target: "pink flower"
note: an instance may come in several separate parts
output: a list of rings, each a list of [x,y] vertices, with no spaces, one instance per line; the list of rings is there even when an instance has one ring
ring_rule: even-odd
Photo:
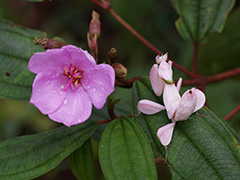
[[[92,110],[92,104],[98,109],[103,107],[108,96],[110,94],[114,91],[115,73],[112,67],[106,64],[97,65],[93,57],[88,52],[69,44],[68,46],[64,46],[60,49],[47,50],[46,52],[35,53],[31,58],[28,65],[31,72],[37,74],[32,86],[32,95],[30,101],[33,104],[44,114],[48,114],[49,118],[57,122],[59,122],[69,126],[81,123],[87,120],[91,114]]]

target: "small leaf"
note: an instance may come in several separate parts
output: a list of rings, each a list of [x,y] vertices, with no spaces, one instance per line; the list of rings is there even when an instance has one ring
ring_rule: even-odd
[[[92,146],[91,141],[89,138],[80,148],[75,151],[69,156],[69,160],[70,166],[74,174],[77,178],[79,180],[94,180],[94,158]]]
[[[183,122],[177,122],[174,130],[172,142],[168,145],[168,158],[167,162],[170,167],[174,179],[238,179],[240,176],[240,149],[235,138],[227,126],[208,109],[204,107],[196,113],[192,114],[189,119]],[[156,158],[158,156],[164,158],[166,151],[159,141],[156,135],[158,129],[170,122],[166,114],[166,110],[153,115],[140,114],[134,118],[142,128],[150,141]],[[159,102],[158,96],[155,96],[147,79],[142,79],[133,84],[133,109],[134,113],[138,112],[136,107],[139,100],[149,98],[155,102]]]
[[[195,42],[200,42],[204,40],[209,33],[214,31],[221,32],[224,26],[227,17],[229,13],[233,7],[235,0],[208,0],[210,1],[202,0],[172,0],[172,5],[176,10],[180,17],[176,22],[176,26],[178,31],[183,38],[188,41]]]
[[[22,100],[29,100],[31,95],[32,85],[35,75],[28,70],[28,62],[33,53],[43,51],[43,49],[38,46],[34,44],[34,39],[36,36],[41,37],[47,36],[44,33],[19,26],[9,21],[5,20],[0,20],[0,42],[1,46],[0,51],[0,98]]]
[[[21,180],[32,179],[41,175],[49,171],[55,167],[64,159],[74,151],[80,147],[92,135],[96,128],[96,122],[88,121],[82,124],[70,127],[62,127],[46,132],[34,135],[23,136],[7,140],[0,143],[0,179],[16,180]]]
[[[123,117],[125,118],[115,120],[110,123],[106,128],[102,136],[100,144],[99,156],[100,162],[105,178],[110,180],[125,179],[135,179],[152,180],[157,179],[156,170],[154,165],[154,161],[152,153],[151,148],[147,139],[140,127],[135,123],[135,121],[128,117]]]

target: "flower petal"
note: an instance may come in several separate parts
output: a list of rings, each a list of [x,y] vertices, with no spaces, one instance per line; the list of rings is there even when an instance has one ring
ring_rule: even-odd
[[[164,147],[168,146],[171,141],[172,137],[175,124],[175,121],[171,123],[164,126],[159,129],[158,128],[157,135],[158,139],[159,139],[163,146],[166,146]]]
[[[70,55],[70,64],[74,66],[79,70],[82,71],[86,70],[90,68],[94,68],[96,66],[96,62],[95,60],[87,51],[83,50],[80,48],[70,45],[68,45],[68,46],[64,48]]]
[[[149,114],[149,115],[157,113],[165,109],[165,107],[160,104],[154,102],[149,100],[140,100],[138,103],[137,107],[139,111],[145,114]]]
[[[32,86],[32,95],[30,101],[30,103],[34,104],[43,114],[47,114],[55,111],[62,103],[65,97],[66,93],[66,92],[61,89],[62,84],[67,83],[67,78],[64,76],[60,74],[55,74],[57,73],[53,71],[49,71],[47,72],[42,72],[38,74],[36,76]]]
[[[187,90],[183,95],[179,104],[176,112],[174,120],[175,119],[176,121],[180,121],[187,120],[189,117],[193,112],[196,106],[197,102],[197,97],[195,93],[191,90]]]
[[[97,65],[94,69],[86,70],[82,75],[81,82],[83,86],[83,87],[87,92],[94,106],[98,109],[102,108],[105,103],[107,97],[114,91],[115,75],[114,69],[109,65],[105,64],[99,64],[101,65]]]
[[[37,74],[38,73],[42,71],[53,70],[53,69],[57,72],[62,72],[64,66],[70,64],[69,59],[70,59],[70,55],[69,54],[65,49],[66,49],[65,46],[60,49],[50,49],[44,52],[42,52],[34,53],[30,60],[28,64],[28,67],[30,71]]]
[[[172,82],[173,81],[172,77],[173,73],[171,66],[167,63],[168,62],[162,61],[159,66],[159,70],[158,72],[160,77],[166,81]]]
[[[158,70],[158,65],[156,64],[154,64],[151,69],[149,77],[150,79],[153,90],[157,96],[161,96],[162,92],[164,88],[164,84],[165,84],[163,80],[159,77]]]
[[[165,84],[165,87],[163,93],[163,98],[164,104],[166,108],[169,119],[172,119],[173,115],[177,109],[179,103],[181,99],[180,95],[175,85],[173,84]]]
[[[68,91],[68,92],[61,106],[54,112],[49,114],[49,118],[57,122],[59,122],[65,124],[66,126],[70,126],[81,123],[85,121],[90,117],[92,110],[92,106],[91,101],[88,95],[81,86],[76,91],[72,90]]]
[[[193,112],[195,112],[202,108],[205,103],[206,99],[205,95],[201,90],[194,88],[191,89],[194,94],[196,94],[197,98],[197,103],[195,108]]]

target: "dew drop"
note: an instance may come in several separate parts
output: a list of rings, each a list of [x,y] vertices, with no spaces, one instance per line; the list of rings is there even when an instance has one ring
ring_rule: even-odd
[[[101,148],[103,148],[103,145],[101,145]]]
[[[53,91],[54,95],[56,92],[54,89]]]
[[[96,92],[96,88],[92,88],[94,89],[91,91]]]
[[[38,92],[41,92],[40,88],[39,90],[38,88]]]
[[[87,89],[90,89],[90,86],[87,86]]]
[[[68,102],[68,100],[65,99],[63,103],[65,106]]]
[[[49,83],[49,81],[46,81],[45,84],[48,85]]]
[[[79,124],[81,121],[81,119],[78,119]]]

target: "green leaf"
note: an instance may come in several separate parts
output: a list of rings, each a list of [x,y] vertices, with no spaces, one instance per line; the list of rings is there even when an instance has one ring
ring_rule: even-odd
[[[192,114],[189,119],[183,122],[177,122],[174,130],[172,142],[168,145],[168,160],[167,162],[170,167],[174,179],[238,179],[240,176],[240,148],[235,138],[225,124],[208,109],[204,107],[196,113]],[[158,129],[170,122],[166,114],[166,110],[153,115],[146,115],[141,113],[140,115],[135,117],[136,120],[145,132],[150,141],[155,155],[164,158],[165,154],[165,150],[159,141],[156,135]],[[138,101],[142,99],[149,99],[159,103],[158,97],[154,95],[150,85],[149,80],[143,79],[136,82],[133,87],[133,107],[134,113],[138,113],[136,108]]]
[[[34,79],[35,75],[28,70],[28,62],[33,53],[43,51],[43,49],[38,46],[34,45],[34,39],[36,36],[41,37],[45,37],[44,33],[19,26],[9,21],[4,20],[0,20],[0,42],[1,46],[0,51],[0,98],[8,99],[25,100],[29,100],[31,93],[32,87],[32,83]]]
[[[175,23],[178,31],[183,38],[188,41],[195,42],[200,42],[204,40],[209,33],[214,31],[221,32],[223,28],[228,15],[232,8],[236,0],[208,0],[210,1],[202,0],[172,0],[172,4],[175,9],[180,17]]]
[[[69,160],[70,166],[74,174],[78,179],[79,180],[94,180],[94,158],[92,146],[91,141],[89,138],[80,148],[75,151],[69,156]]]
[[[154,161],[150,145],[144,133],[134,120],[128,117],[123,117],[125,118],[115,120],[110,123],[106,128],[102,136],[100,143],[99,158],[100,162],[105,178],[110,180],[125,179],[135,179],[152,180],[157,179],[156,170],[154,165]]]
[[[55,167],[64,159],[74,151],[80,147],[92,135],[96,128],[96,122],[88,121],[82,124],[70,127],[62,127],[46,132],[38,134],[19,137],[7,140],[0,143],[0,179],[19,180],[32,179],[41,175],[47,172]]]

